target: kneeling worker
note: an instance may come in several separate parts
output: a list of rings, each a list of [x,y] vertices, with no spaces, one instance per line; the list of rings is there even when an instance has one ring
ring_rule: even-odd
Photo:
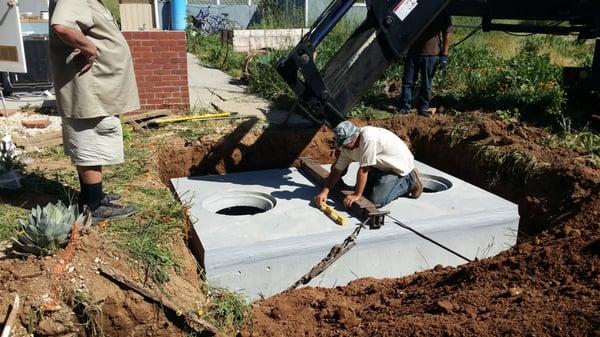
[[[399,197],[406,196],[413,198],[417,198],[421,195],[423,188],[414,165],[414,158],[407,146],[397,135],[386,129],[367,126],[360,129],[347,120],[337,125],[334,130],[335,135],[334,142],[340,151],[322,190],[315,198],[315,203],[319,205],[326,202],[329,192],[345,172],[351,162],[358,162],[360,166],[357,173],[355,189],[353,194],[347,196],[344,200],[344,205],[348,208],[363,195],[378,206],[383,206],[388,204]]]

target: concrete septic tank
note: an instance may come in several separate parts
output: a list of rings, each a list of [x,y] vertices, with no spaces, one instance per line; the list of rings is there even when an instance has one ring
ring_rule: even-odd
[[[260,295],[269,296],[285,290],[325,257],[333,246],[342,242],[355,228],[360,221],[346,213],[341,203],[335,203],[334,208],[348,218],[347,224],[341,227],[310,203],[312,199],[321,189],[296,169],[291,168],[173,179],[172,183],[181,201],[190,205],[189,215],[194,224],[191,243],[193,253],[204,268],[209,283],[244,293],[253,300]],[[492,256],[516,244],[519,217],[517,205],[422,163],[417,163],[426,192],[418,199],[400,198],[383,208],[398,220],[470,259]],[[361,277],[398,277],[431,268],[439,264],[445,266],[463,264],[464,260],[397,225],[390,219],[380,230],[363,229],[358,237],[357,245],[311,282],[310,286],[335,287]],[[343,180],[353,187],[358,166],[353,163]]]

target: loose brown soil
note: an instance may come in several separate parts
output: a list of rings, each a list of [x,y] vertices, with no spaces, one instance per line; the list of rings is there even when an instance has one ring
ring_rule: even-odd
[[[398,279],[362,279],[334,289],[313,288],[309,287],[278,295],[255,304],[253,324],[240,335],[250,336],[600,336],[600,171],[589,167],[579,154],[567,150],[553,149],[539,145],[546,135],[543,131],[483,117],[480,124],[466,131],[461,143],[451,148],[451,133],[458,126],[453,119],[445,117],[430,119],[404,117],[376,124],[390,128],[411,142],[417,158],[492,191],[518,203],[521,216],[519,245],[498,256],[455,268],[438,266],[433,270]],[[502,165],[477,155],[473,142],[495,145],[502,152],[523,151],[537,162],[535,174],[529,175],[516,169],[508,170]],[[495,172],[507,172],[502,180],[493,185],[488,184]]]
[[[334,289],[307,287],[254,303],[253,320],[240,336],[600,336],[600,170],[592,168],[579,153],[541,145],[548,134],[543,130],[496,120],[484,115],[477,115],[475,124],[464,123],[463,119],[447,116],[429,118],[406,116],[368,123],[392,129],[409,143],[418,159],[518,203],[521,219],[518,246],[494,257],[455,268],[438,266],[433,270],[398,279],[362,279]],[[18,335],[24,336],[28,327],[38,336],[89,335],[65,299],[75,289],[86,288],[105,315],[102,324],[106,336],[185,336],[178,320],[133,292],[119,287],[96,273],[98,267],[109,264],[135,280],[143,278],[125,256],[111,249],[102,227],[76,241],[72,257],[62,255],[41,259],[17,260],[5,256],[0,259],[0,316],[5,318],[14,293],[19,292],[26,302],[19,318]],[[310,156],[324,163],[333,161],[333,154],[329,149],[331,134],[329,130],[287,130],[256,125],[254,121],[247,121],[190,143],[180,138],[166,140],[158,151],[157,162],[161,182],[168,183],[168,178],[293,166],[301,156]],[[164,290],[185,308],[193,308],[200,284],[194,262],[182,237],[172,247],[182,259],[182,274],[173,276]],[[140,178],[153,184],[160,183],[156,176]],[[63,266],[63,272],[55,273],[56,266]],[[518,161],[522,156],[534,161]]]

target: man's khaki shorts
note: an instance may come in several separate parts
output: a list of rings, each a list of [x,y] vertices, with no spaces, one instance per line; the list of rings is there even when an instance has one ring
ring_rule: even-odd
[[[103,117],[84,119],[68,118],[62,117],[62,127],[64,147],[65,154],[70,156],[72,163],[77,166],[99,166],[104,165],[119,164],[124,162],[123,137],[121,123],[118,117],[115,116]]]

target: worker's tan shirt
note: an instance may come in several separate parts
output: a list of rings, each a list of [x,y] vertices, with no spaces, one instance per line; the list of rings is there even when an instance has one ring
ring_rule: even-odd
[[[73,48],[67,45],[50,29],[50,49],[56,97],[59,112],[63,117],[78,118],[89,118],[115,115],[139,109],[140,105],[131,55],[128,45],[109,10],[98,0],[50,0],[50,25],[61,25],[81,32],[91,40],[97,48],[97,58],[90,70],[79,76],[80,69],[74,62],[70,62],[70,55],[74,52]]]

